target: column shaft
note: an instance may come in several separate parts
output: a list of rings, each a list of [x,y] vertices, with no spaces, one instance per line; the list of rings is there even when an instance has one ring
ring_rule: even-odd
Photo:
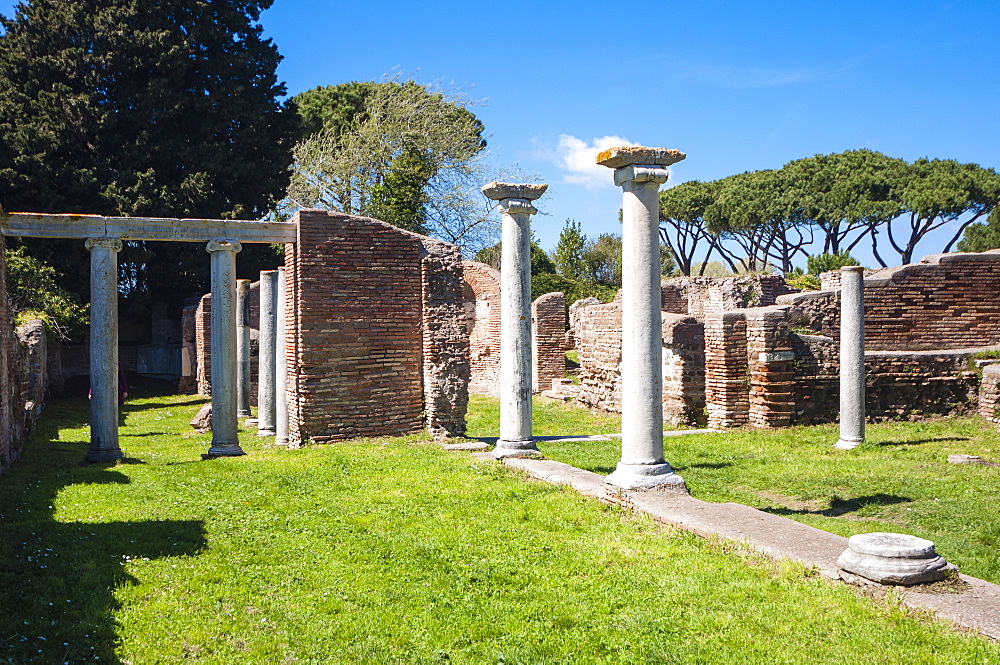
[[[622,321],[622,455],[615,471],[606,478],[607,484],[625,489],[638,489],[660,487],[684,488],[683,481],[663,458],[662,381],[662,317],[660,291],[659,226],[659,185],[666,182],[669,174],[665,167],[684,158],[683,153],[672,150],[628,146],[602,152],[597,158],[599,164],[615,169],[614,182],[623,188]]]
[[[211,302],[211,327],[212,441],[207,457],[236,456],[245,454],[240,446],[238,436],[237,396],[237,341],[236,254],[240,249],[239,242],[211,241],[207,248],[211,256],[212,297]]]
[[[101,238],[87,240],[86,245],[91,254],[91,322],[90,326],[91,426],[90,447],[85,457],[86,462],[110,462],[124,458],[119,443],[118,420],[118,319],[117,254],[121,247],[121,240]]]
[[[500,389],[501,399],[500,448],[512,443],[514,448],[524,448],[523,444],[532,440],[531,324],[530,309],[531,300],[530,265],[530,214],[505,212],[502,221],[501,294],[501,333],[500,354],[501,382]]]
[[[288,371],[286,344],[287,313],[286,300],[286,272],[284,268],[279,268],[277,280],[276,335],[275,368],[275,417],[276,445],[287,445],[289,420],[287,397]]]
[[[649,213],[658,209],[658,182],[649,181],[626,185],[623,196],[622,299],[622,463],[632,465],[663,465],[662,377],[662,326],[661,321],[658,220]]]
[[[275,366],[277,310],[277,293],[278,271],[260,271],[260,305],[258,375],[258,436],[275,436]]]
[[[841,268],[840,373],[840,437],[835,447],[843,449],[855,448],[865,440],[865,386],[864,325],[864,291],[863,268],[859,266],[846,266]]]
[[[251,391],[250,368],[250,302],[249,298],[250,286],[250,280],[237,280],[237,383],[238,387],[237,398],[237,414],[239,418],[249,418],[251,414],[250,403]]]

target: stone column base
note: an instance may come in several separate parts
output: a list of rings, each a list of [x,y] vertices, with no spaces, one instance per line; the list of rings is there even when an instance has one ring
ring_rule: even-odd
[[[89,450],[84,459],[84,464],[105,463],[112,463],[124,459],[124,453],[119,449],[114,449],[110,450]]]
[[[259,429],[257,433],[258,436],[275,436],[277,432],[273,429]]]
[[[678,492],[687,493],[687,489],[682,477],[675,473],[669,463],[651,464],[626,464],[620,462],[613,473],[605,478],[606,484],[626,490],[633,489],[649,489],[660,488]]]
[[[202,455],[202,458],[206,460],[221,457],[227,457],[242,456],[246,454],[242,449],[238,443],[222,444],[213,443],[208,452]]]
[[[848,440],[841,438],[837,442],[834,446],[835,448],[840,449],[846,450],[853,449],[859,446],[865,440]]]
[[[543,457],[532,439],[521,441],[514,441],[498,440],[497,444],[492,452],[493,456],[497,459],[512,457],[525,458],[536,458]]]

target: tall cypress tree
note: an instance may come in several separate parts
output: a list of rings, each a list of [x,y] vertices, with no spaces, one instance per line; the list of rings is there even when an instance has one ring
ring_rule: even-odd
[[[286,91],[275,75],[280,56],[273,42],[263,38],[258,18],[273,0],[35,0],[19,5],[15,16],[1,21],[6,33],[0,37],[0,206],[9,211],[71,212],[137,216],[254,218],[266,212],[287,186],[292,147],[298,131],[297,115],[279,101]],[[139,299],[171,300],[207,289],[208,262],[202,246],[186,244],[129,244],[121,257],[125,287]],[[50,241],[33,245],[34,253],[53,263],[77,290],[86,289],[86,253],[80,242],[54,244]]]

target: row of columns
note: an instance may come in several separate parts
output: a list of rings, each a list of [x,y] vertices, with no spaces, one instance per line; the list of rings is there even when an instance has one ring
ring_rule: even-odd
[[[622,216],[622,453],[615,470],[605,479],[608,484],[625,489],[649,488],[684,484],[663,457],[662,380],[662,322],[660,283],[659,186],[668,180],[668,166],[686,158],[677,150],[639,147],[620,147],[601,152],[596,163],[614,169],[614,183],[623,189]],[[497,458],[542,456],[533,441],[531,403],[530,216],[538,211],[533,204],[546,190],[548,185],[493,182],[481,188],[486,198],[497,201],[502,219],[501,290],[500,435],[493,454]],[[855,265],[842,268],[841,315],[841,430],[837,448],[852,449],[864,441],[865,422],[863,269]]]
[[[245,455],[239,443],[239,418],[250,416],[249,309],[249,280],[236,280],[236,255],[242,248],[238,241],[215,240],[208,243],[206,248],[211,257],[211,315],[212,443],[204,458]],[[92,238],[85,241],[91,257],[91,330],[90,339],[91,393],[91,438],[85,461],[92,463],[113,462],[125,457],[119,445],[118,362],[118,308],[117,257],[123,246],[118,238]],[[276,443],[287,443],[288,421],[287,402],[284,387],[287,382],[287,364],[284,352],[284,269],[261,272],[261,334],[259,376],[258,435],[277,435]]]
[[[628,489],[682,484],[682,480],[663,458],[662,385],[662,338],[660,294],[658,189],[668,178],[666,167],[686,157],[677,150],[627,147],[608,150],[598,156],[598,163],[614,169],[614,183],[623,188],[623,300],[622,403],[623,422],[621,462],[606,480],[610,484]],[[532,203],[543,194],[548,186],[492,182],[481,189],[487,198],[498,201],[502,218],[500,436],[493,453],[496,458],[539,456],[531,428],[530,215],[537,212]]]

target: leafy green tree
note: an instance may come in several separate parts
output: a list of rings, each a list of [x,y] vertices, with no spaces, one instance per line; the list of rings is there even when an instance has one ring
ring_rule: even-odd
[[[287,186],[292,145],[298,132],[298,116],[279,101],[286,91],[275,75],[280,57],[272,41],[263,38],[259,18],[272,0],[220,0],[210,3],[191,0],[38,0],[17,5],[15,17],[1,19],[4,33],[0,38],[0,185],[6,210],[203,218],[256,218],[271,208]],[[174,301],[206,290],[209,268],[202,245],[175,243],[127,243],[120,258],[125,294],[133,299]],[[82,241],[27,241],[30,251],[63,274],[63,283],[86,298],[88,259]],[[271,249],[246,247],[241,258],[245,267],[257,251],[272,261]]]
[[[957,224],[958,229],[942,251],[949,252],[968,226],[991,213],[1000,200],[1000,174],[976,164],[963,164],[953,160],[920,159],[910,165],[896,187],[905,222],[903,234],[897,237],[891,223],[887,227],[887,237],[892,248],[898,253],[903,264],[912,262],[916,244],[930,233],[945,226]]]
[[[621,236],[612,234],[603,234],[594,240],[589,242],[584,253],[584,260],[587,270],[586,280],[599,285],[617,288],[621,288],[622,282],[622,241]]]
[[[818,255],[807,257],[807,273],[817,276],[824,272],[838,269],[844,266],[857,266],[861,265],[859,261],[852,256],[846,251],[835,253],[825,253]]]
[[[557,274],[556,265],[546,252],[533,240],[530,244],[530,268],[532,276],[544,274]],[[497,243],[481,250],[475,255],[474,260],[488,265],[496,270],[501,270],[502,243]]]
[[[792,189],[793,205],[803,220],[810,222],[823,234],[823,252],[833,254],[850,251],[866,238],[875,238],[878,227],[886,225],[903,211],[893,189],[908,166],[903,160],[888,157],[881,153],[861,149],[826,155],[819,155],[790,162],[781,169]]]
[[[986,223],[978,222],[971,224],[965,228],[962,239],[957,244],[958,251],[965,252],[982,252],[1000,248],[1000,207],[995,207],[988,217]]]
[[[794,196],[795,191],[786,174],[780,171],[764,170],[734,175],[716,182],[714,203],[706,207],[704,220],[709,231],[735,243],[741,248],[745,257],[739,260],[745,271],[765,270],[768,265],[776,265],[783,271],[792,271],[792,262],[800,254],[805,255],[807,246],[813,239],[809,226],[805,224]]]
[[[720,236],[709,231],[705,222],[705,212],[716,200],[715,184],[690,181],[660,192],[659,197],[660,208],[659,215],[661,240],[670,250],[682,275],[691,276],[697,265],[695,257],[702,244],[707,244],[707,251],[700,266],[705,266],[713,252],[722,252]]]
[[[587,236],[582,233],[580,223],[567,219],[559,237],[558,243],[553,256],[557,270],[557,274],[567,279],[579,281],[585,278],[587,270],[584,255],[587,245]]]
[[[287,194],[291,207],[315,207],[371,216],[408,230],[433,235],[475,252],[496,237],[496,224],[488,217],[489,207],[484,205],[478,187],[492,179],[483,156],[483,125],[467,107],[468,102],[458,94],[432,90],[413,81],[392,79],[381,82],[358,82],[312,89],[293,98],[303,121],[304,136],[295,149],[295,168]]]
[[[661,277],[666,278],[676,276],[677,270],[677,265],[672,252],[668,246],[662,243],[660,245],[660,269]]]
[[[51,338],[63,340],[81,340],[86,333],[89,319],[86,306],[82,304],[77,296],[57,284],[55,269],[26,254],[25,249],[21,247],[5,251],[7,296],[17,325],[31,318],[37,318],[45,322]]]

